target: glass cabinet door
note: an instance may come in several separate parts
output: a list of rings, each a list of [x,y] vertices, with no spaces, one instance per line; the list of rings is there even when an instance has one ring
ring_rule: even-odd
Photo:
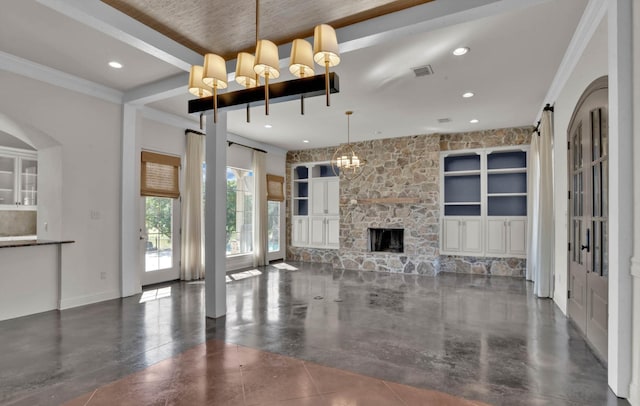
[[[16,185],[15,166],[16,158],[0,156],[0,205],[15,205],[16,203],[15,193]]]
[[[33,206],[37,205],[37,160],[22,158],[20,172],[21,180],[20,189],[20,205]]]

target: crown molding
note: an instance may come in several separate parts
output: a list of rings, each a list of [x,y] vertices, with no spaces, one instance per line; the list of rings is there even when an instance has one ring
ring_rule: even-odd
[[[540,119],[544,106],[547,104],[553,105],[562,90],[566,84],[598,27],[603,20],[607,12],[608,5],[606,0],[590,0],[577,26],[573,36],[562,59],[558,69],[544,99],[535,119],[534,123]]]
[[[56,69],[27,60],[5,52],[0,51],[0,70],[9,72],[56,86],[101,99],[110,102],[119,104],[122,103],[123,95],[121,91],[66,73]]]

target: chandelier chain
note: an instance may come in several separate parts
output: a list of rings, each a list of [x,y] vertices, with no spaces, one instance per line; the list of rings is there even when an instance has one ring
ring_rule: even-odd
[[[255,33],[255,41],[257,44],[259,37],[259,0],[256,0],[256,16],[255,20],[256,24]]]

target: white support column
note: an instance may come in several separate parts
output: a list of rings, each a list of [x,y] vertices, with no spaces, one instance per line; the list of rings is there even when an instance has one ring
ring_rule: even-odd
[[[629,402],[634,406],[640,406],[640,159],[634,159],[633,178],[634,201],[633,236],[634,255],[631,262],[631,271],[633,282],[633,307],[632,312],[633,322],[632,341],[633,345],[632,352],[632,378],[629,393]],[[632,36],[633,90],[633,125],[634,133],[633,141],[634,157],[640,157],[640,51],[637,47],[640,47],[640,5],[637,1],[632,6]]]
[[[205,303],[206,317],[217,318],[226,315],[226,186],[227,112],[218,112],[218,123],[214,124],[212,112],[207,114],[206,143],[206,185],[205,208]]]
[[[139,177],[137,170],[138,158],[136,136],[136,107],[126,102],[123,106],[121,181],[121,297],[130,296],[141,292],[141,285],[139,249],[140,244],[139,237]]]
[[[610,179],[609,202],[609,313],[608,338],[608,384],[618,397],[628,397],[631,377],[631,324],[632,296],[630,266],[632,247],[633,228],[631,222],[633,215],[633,167],[632,138],[633,134],[632,105],[632,35],[631,0],[608,0],[609,106]]]

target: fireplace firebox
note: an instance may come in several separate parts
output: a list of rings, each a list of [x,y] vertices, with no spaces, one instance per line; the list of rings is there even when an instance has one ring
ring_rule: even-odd
[[[404,253],[404,229],[390,228],[369,228],[369,248],[370,252],[383,252]]]

